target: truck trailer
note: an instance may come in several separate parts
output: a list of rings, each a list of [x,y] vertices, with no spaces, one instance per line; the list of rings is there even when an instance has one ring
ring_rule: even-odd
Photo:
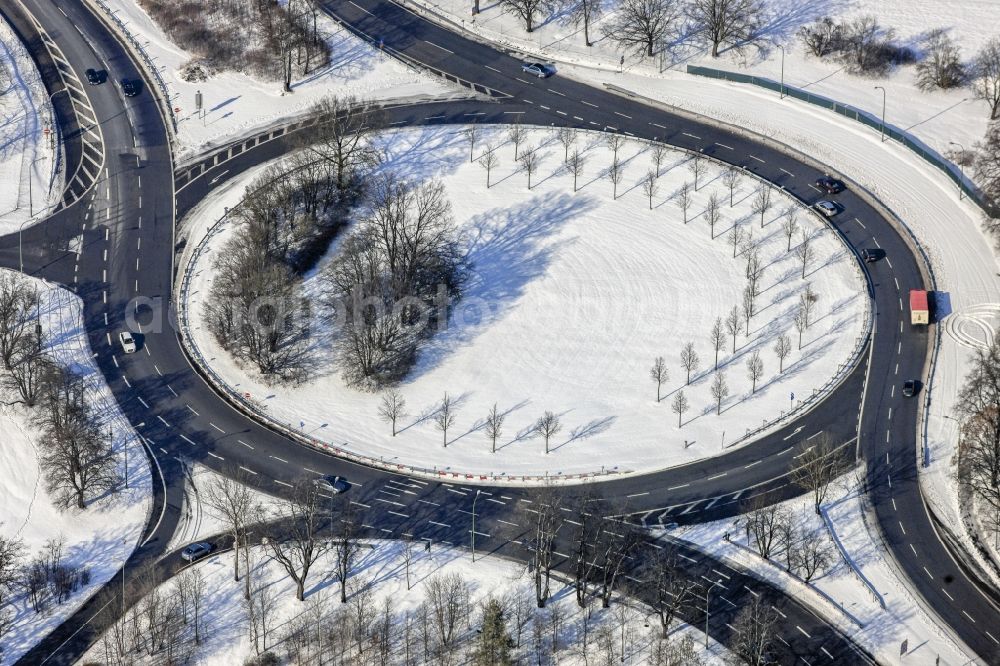
[[[911,325],[927,325],[930,321],[930,317],[928,297],[928,292],[924,290],[910,290],[910,299],[911,321]]]

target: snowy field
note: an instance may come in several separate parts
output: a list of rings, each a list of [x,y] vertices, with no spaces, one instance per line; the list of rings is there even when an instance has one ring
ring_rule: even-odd
[[[49,146],[49,140],[43,133],[44,128],[51,126],[51,107],[37,68],[21,42],[7,23],[0,16],[0,184],[0,236],[14,231],[33,215],[38,216],[59,197],[61,183],[54,179],[53,151]]]
[[[699,544],[704,550],[781,588],[870,651],[881,664],[899,664],[955,666],[978,663],[949,637],[925,611],[898,576],[880,544],[873,541],[865,522],[875,520],[871,514],[863,516],[865,509],[853,474],[848,474],[832,484],[822,508],[847,556],[857,569],[850,567],[836,546],[822,518],[815,513],[810,494],[781,504],[778,509],[790,513],[789,523],[805,537],[821,540],[829,551],[831,564],[808,583],[786,572],[784,550],[773,552],[769,563],[747,542],[743,519],[732,519],[678,528],[671,535]],[[909,641],[906,656],[900,656],[900,644]],[[724,539],[725,533],[731,534],[731,543]],[[885,610],[880,606],[879,598],[885,603]]]
[[[600,609],[598,600],[592,600],[586,612],[576,605],[572,587],[552,581],[552,600],[543,611],[534,608],[534,587],[520,565],[497,558],[479,556],[474,564],[464,550],[435,547],[429,552],[414,547],[410,567],[410,590],[407,585],[402,542],[376,541],[364,545],[350,578],[347,608],[340,606],[332,552],[320,558],[309,573],[305,602],[295,601],[295,587],[287,574],[258,547],[254,549],[253,585],[262,584],[275,599],[273,627],[267,647],[280,655],[289,647],[285,638],[291,625],[316,615],[318,609],[353,614],[359,587],[371,589],[365,604],[375,621],[389,601],[393,615],[392,663],[400,663],[407,651],[403,644],[405,628],[411,629],[411,651],[421,650],[417,630],[417,609],[427,598],[427,583],[432,577],[444,574],[461,576],[470,588],[471,610],[456,629],[470,647],[481,619],[480,603],[490,596],[499,598],[519,592],[529,600],[528,614],[541,624],[542,660],[552,649],[551,613],[556,608],[562,623],[558,632],[557,663],[571,665],[592,663],[610,653],[614,662],[635,665],[649,663],[649,645],[654,632],[659,632],[656,618],[649,618],[649,627],[644,626],[651,610],[643,606],[625,606],[623,630],[621,605],[617,597],[609,609]],[[210,627],[209,637],[196,647],[187,635],[180,653],[190,652],[189,663],[205,666],[240,664],[254,655],[242,593],[244,584],[232,581],[232,555],[225,553],[211,556],[194,566],[204,575],[206,600],[202,618],[204,627]],[[673,629],[670,640],[679,641],[688,636],[694,639],[695,651],[707,666],[721,666],[728,651],[712,640],[706,651],[701,633],[683,624]],[[522,631],[518,653],[532,661],[536,643],[530,620]],[[584,660],[581,639],[583,614],[588,612],[589,646]],[[102,660],[106,652],[99,641],[83,660]],[[169,582],[160,587],[162,597],[171,595],[175,583]],[[508,630],[513,631],[513,617],[508,617]]]
[[[347,388],[329,358],[317,364],[323,370],[305,385],[273,387],[262,384],[232,362],[200,325],[193,333],[209,363],[239,392],[248,392],[276,418],[319,439],[367,455],[429,469],[514,475],[598,472],[602,466],[622,472],[646,471],[720,453],[722,446],[788,411],[790,393],[800,399],[823,386],[849,357],[864,329],[867,301],[855,262],[833,231],[806,210],[797,217],[816,251],[803,279],[794,236],[789,253],[779,218],[790,202],[777,197],[762,226],[750,206],[758,183],[744,178],[736,190],[734,208],[714,166],[703,176],[686,225],[675,199],[681,186],[692,181],[687,154],[668,152],[652,209],[639,183],[652,166],[647,144],[626,142],[620,153],[626,172],[613,202],[611,183],[602,175],[613,159],[600,134],[580,134],[587,165],[577,194],[561,165],[564,150],[549,131],[531,131],[524,145],[539,146],[543,157],[529,192],[525,174],[513,165],[513,148],[498,129],[482,140],[498,144],[501,162],[487,191],[482,167],[469,163],[468,146],[455,127],[391,133],[383,137],[389,167],[421,179],[437,176],[443,180],[459,226],[468,236],[474,277],[446,332],[435,335],[400,388],[410,411],[395,439],[377,414],[380,396]],[[765,268],[758,313],[750,323],[750,336],[739,333],[735,355],[729,338],[718,358],[730,392],[717,416],[711,392],[714,356],[708,337],[714,321],[739,302],[744,286],[745,258],[735,258],[726,236],[735,223],[759,241]],[[210,288],[212,260],[233,229],[226,225],[197,265],[188,307],[197,323]],[[807,281],[819,295],[811,325],[797,351],[793,316]],[[461,398],[446,450],[430,415],[445,392]],[[493,402],[509,414],[495,454],[480,427]],[[563,425],[546,456],[542,440],[529,432],[546,409],[559,415]],[[242,187],[234,187],[199,212],[195,225],[208,225],[237,200]],[[687,387],[679,359],[680,346],[690,340],[702,360]],[[656,356],[664,356],[670,375],[658,404],[650,370]],[[714,241],[702,212],[713,194],[723,205]],[[755,350],[763,359],[764,373],[753,394],[745,363]],[[782,333],[792,338],[792,350],[782,373],[772,347]],[[671,404],[681,389],[691,404],[680,425]],[[319,292],[315,276],[307,280],[307,291]]]
[[[194,156],[208,148],[286,118],[307,112],[316,101],[328,95],[346,96],[351,95],[377,100],[410,97],[431,97],[464,92],[408,68],[386,56],[341,28],[323,13],[318,14],[318,31],[325,35],[332,53],[330,65],[292,82],[292,93],[283,94],[280,82],[263,82],[242,74],[221,71],[204,83],[190,83],[178,77],[178,72],[193,56],[173,44],[151,18],[132,0],[104,0],[131,32],[142,43],[159,68],[170,91],[173,104],[179,111],[177,160]],[[195,94],[199,89],[203,94],[204,117],[199,120],[195,107]]]
[[[539,27],[529,35],[517,17],[502,12],[499,3],[483,2],[480,15],[470,17],[471,0],[405,0],[403,4],[439,15],[487,39],[570,66],[574,76],[590,80],[590,71],[618,74],[620,58],[625,54],[624,73],[642,79],[663,79],[674,82],[692,77],[684,73],[687,65],[698,65],[781,80],[782,54],[777,44],[784,46],[784,83],[860,108],[879,118],[882,112],[882,94],[872,86],[883,85],[887,92],[886,123],[917,137],[943,156],[954,150],[953,141],[969,147],[984,136],[989,116],[988,107],[966,88],[926,93],[916,88],[914,66],[903,67],[878,80],[848,74],[843,66],[832,59],[821,60],[808,56],[796,34],[800,27],[828,15],[840,23],[868,13],[875,16],[883,27],[896,29],[897,42],[921,51],[923,38],[934,28],[945,28],[961,47],[963,59],[970,60],[988,39],[1000,33],[995,0],[826,0],[818,3],[799,0],[768,0],[769,17],[765,18],[766,49],[761,53],[750,51],[744,55],[723,51],[718,59],[690,40],[677,43],[668,55],[651,59],[623,53],[619,47],[602,34],[602,27],[613,23],[615,2],[604,2],[607,9],[590,31],[593,47],[585,47],[582,28],[573,22],[569,11],[562,11],[538,21]]]
[[[96,500],[83,511],[57,509],[46,494],[35,444],[40,433],[30,423],[30,414],[20,406],[6,407],[0,413],[0,431],[3,441],[0,451],[0,469],[7,471],[0,487],[0,527],[5,536],[23,538],[26,555],[34,557],[49,539],[65,538],[63,563],[88,568],[91,581],[62,604],[50,603],[46,611],[36,615],[25,595],[14,596],[13,627],[3,640],[0,664],[11,664],[110,578],[137,543],[151,507],[151,478],[147,460],[100,374],[92,364],[89,344],[83,330],[79,299],[66,291],[38,280],[41,301],[40,319],[43,329],[50,339],[50,352],[56,359],[83,374],[89,384],[96,415],[113,430],[115,454],[121,458],[126,439],[129,488]]]

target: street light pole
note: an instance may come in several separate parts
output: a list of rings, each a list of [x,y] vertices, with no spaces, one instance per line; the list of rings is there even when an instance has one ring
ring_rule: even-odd
[[[705,648],[708,649],[709,645],[709,635],[708,631],[709,625],[709,602],[711,589],[717,585],[721,585],[721,579],[718,579],[709,586],[706,591],[706,604],[705,609],[706,609],[705,632]]]
[[[472,514],[472,530],[471,534],[472,554],[472,561],[475,562],[475,538],[476,534],[475,521],[476,515],[475,508],[476,502],[482,491],[477,490],[473,501]]]
[[[950,141],[949,144],[957,146],[961,149],[962,153],[961,159],[958,165],[959,166],[962,180],[959,185],[959,192],[960,202],[963,198],[963,194],[964,184],[965,179],[964,168],[962,164],[962,160],[964,160],[966,151],[964,147],[960,142]]]
[[[779,44],[778,47],[781,51],[781,81],[780,94],[779,99],[783,99],[784,95],[784,76],[785,54],[785,50],[783,46]]]
[[[886,104],[886,89],[882,86],[876,86],[873,88],[882,90],[883,96],[883,100],[881,122],[881,142],[885,142],[885,126]]]

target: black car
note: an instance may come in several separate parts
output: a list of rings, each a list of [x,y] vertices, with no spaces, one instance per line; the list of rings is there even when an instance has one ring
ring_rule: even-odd
[[[822,177],[817,180],[816,183],[817,188],[826,193],[831,194],[836,194],[844,191],[845,187],[844,183],[835,179],[827,177]]]
[[[902,391],[904,397],[914,397],[919,390],[919,383],[915,380],[905,380]]]
[[[89,67],[86,71],[86,77],[90,85],[98,85],[102,83],[106,80],[106,73],[102,70],[97,70]]]
[[[126,97],[131,97],[136,96],[139,92],[139,85],[137,81],[126,78],[121,79],[121,85],[123,93]]]
[[[877,262],[883,253],[879,250],[867,249],[863,249],[861,253],[861,258],[867,263]]]

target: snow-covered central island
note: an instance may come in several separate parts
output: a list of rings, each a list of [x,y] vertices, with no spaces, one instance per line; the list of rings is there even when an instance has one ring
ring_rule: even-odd
[[[328,352],[308,381],[297,385],[269,385],[222,350],[208,332],[203,317],[215,260],[235,225],[226,222],[211,233],[198,259],[187,302],[194,340],[211,366],[235,392],[251,395],[274,418],[311,437],[374,458],[431,470],[513,476],[648,471],[719,453],[765,423],[774,422],[847,368],[866,332],[869,306],[863,279],[850,250],[823,220],[774,189],[763,215],[756,203],[761,183],[743,174],[731,195],[722,167],[705,161],[696,188],[690,154],[666,151],[652,193],[644,181],[655,167],[652,147],[629,139],[617,150],[622,175],[616,189],[607,172],[615,159],[604,134],[580,132],[575,140],[585,165],[576,182],[563,163],[566,153],[553,130],[530,130],[519,150],[537,149],[540,159],[530,187],[506,128],[482,129],[472,153],[462,127],[394,131],[379,136],[387,160],[381,167],[416,181],[442,180],[472,266],[470,280],[444,331],[436,333],[421,349],[415,366],[397,388],[408,404],[396,437],[378,415],[381,395],[348,387],[338,370],[335,352]],[[254,174],[250,172],[189,217],[190,247],[202,241],[208,228],[239,200]],[[742,310],[752,243],[759,257],[758,292],[751,319],[739,318],[734,342],[726,323],[734,308]],[[445,439],[433,419],[445,392],[455,400],[455,420]],[[482,426],[494,403],[506,416],[495,454]],[[534,424],[547,410],[558,417],[562,428],[550,438],[548,454]],[[320,271],[338,252],[337,242],[306,281],[306,291],[321,297]],[[494,146],[500,162],[492,171],[490,189],[479,158],[488,145]],[[651,372],[658,356],[664,359],[667,377],[659,391]],[[800,334],[795,322],[804,298],[809,302],[808,325]],[[689,377],[681,357],[688,342],[697,356]],[[723,330],[717,364],[712,329],[718,319]],[[718,376],[728,390],[718,406],[712,390]],[[791,235],[786,234],[789,208],[796,211]],[[718,204],[714,235],[710,219],[713,198]],[[787,356],[779,358],[778,345],[785,335]],[[691,202],[686,211],[681,202],[686,185]],[[743,239],[733,244],[734,226]],[[760,367],[754,382],[749,366]]]

